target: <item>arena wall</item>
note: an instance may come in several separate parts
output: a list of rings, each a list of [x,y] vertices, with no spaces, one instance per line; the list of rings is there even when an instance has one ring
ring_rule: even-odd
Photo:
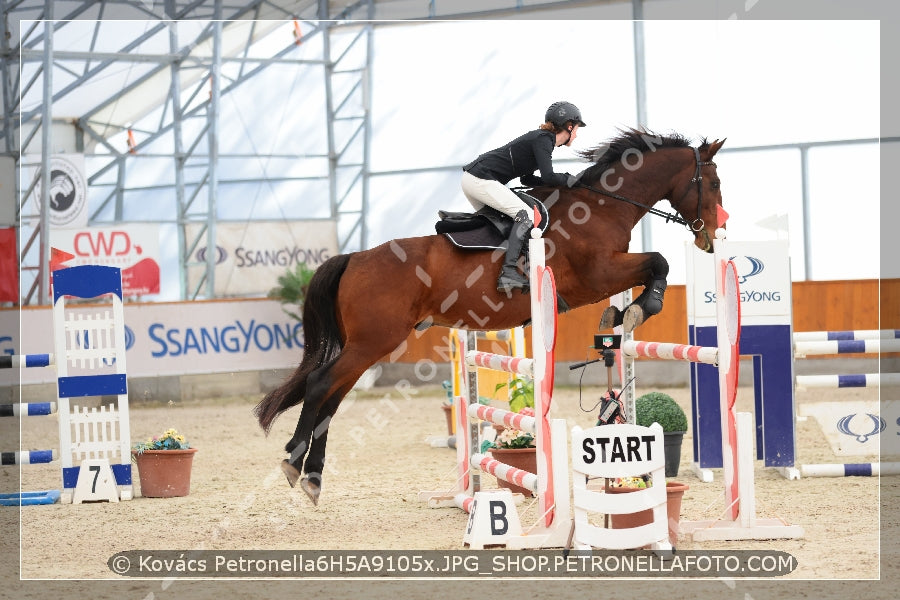
[[[126,325],[132,329],[137,350],[129,350],[129,396],[134,403],[228,396],[255,396],[270,390],[292,371],[301,356],[300,344],[268,334],[289,331],[296,325],[272,300],[256,299],[174,303],[138,303],[126,305]],[[900,279],[882,280],[819,281],[793,282],[794,331],[869,329],[900,329]],[[449,377],[447,330],[441,327],[410,334],[405,347],[384,358],[372,375],[365,378],[364,385],[438,385]],[[605,385],[607,372],[600,365],[592,365],[583,373],[566,369],[568,364],[596,357],[596,352],[590,348],[602,311],[608,305],[607,301],[568,312],[559,318],[556,383],[562,385]],[[10,354],[46,351],[52,344],[49,309],[25,309],[20,342],[18,310],[0,310],[0,352]],[[664,310],[639,328],[637,338],[687,343],[685,285],[673,285],[667,289]],[[639,387],[687,385],[689,375],[686,366],[665,361],[643,360],[638,362]],[[797,375],[835,373],[829,363],[840,359],[843,372],[878,372],[877,359],[853,355],[807,359],[796,364]],[[37,401],[54,395],[52,377],[46,381],[23,380],[21,401]],[[228,328],[235,338],[249,339],[252,327],[258,333],[254,343],[212,346],[202,335],[202,327],[220,334]],[[18,401],[18,390],[13,379],[0,380],[0,401]],[[885,355],[880,370],[900,372],[900,357]],[[194,328],[198,342],[186,348],[186,329]],[[180,353],[173,352],[172,340],[183,345]],[[143,355],[132,358],[132,351]]]

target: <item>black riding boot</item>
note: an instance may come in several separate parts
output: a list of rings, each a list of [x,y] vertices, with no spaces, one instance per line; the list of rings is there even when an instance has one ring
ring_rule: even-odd
[[[533,226],[532,222],[528,217],[527,211],[522,210],[517,213],[508,241],[504,262],[497,283],[497,287],[499,291],[509,292],[513,289],[520,289],[526,292],[529,285],[529,278],[518,271],[517,263],[523,249],[525,241],[528,237]]]

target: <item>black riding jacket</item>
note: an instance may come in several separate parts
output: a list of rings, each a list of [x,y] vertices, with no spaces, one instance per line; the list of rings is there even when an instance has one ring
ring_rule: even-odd
[[[501,147],[481,154],[473,161],[463,167],[464,171],[483,179],[495,180],[505,185],[518,176],[523,185],[534,186],[540,185],[557,186],[565,186],[567,182],[567,174],[554,173],[551,158],[555,146],[556,136],[552,131],[538,129],[529,132]],[[540,170],[540,177],[532,175],[536,170]]]

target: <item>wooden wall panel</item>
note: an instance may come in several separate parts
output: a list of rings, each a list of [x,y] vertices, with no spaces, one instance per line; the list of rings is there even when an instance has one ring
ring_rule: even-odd
[[[881,281],[880,292],[880,307],[881,329],[900,329],[900,279],[889,279]]]
[[[878,280],[854,280],[841,282],[825,281],[796,282],[793,287],[794,331],[802,331],[878,329]]]

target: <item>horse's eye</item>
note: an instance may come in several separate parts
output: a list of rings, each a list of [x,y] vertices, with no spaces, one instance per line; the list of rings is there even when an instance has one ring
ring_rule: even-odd
[[[720,181],[718,180],[712,180],[711,183],[711,188],[714,190],[718,190],[720,187]]]

